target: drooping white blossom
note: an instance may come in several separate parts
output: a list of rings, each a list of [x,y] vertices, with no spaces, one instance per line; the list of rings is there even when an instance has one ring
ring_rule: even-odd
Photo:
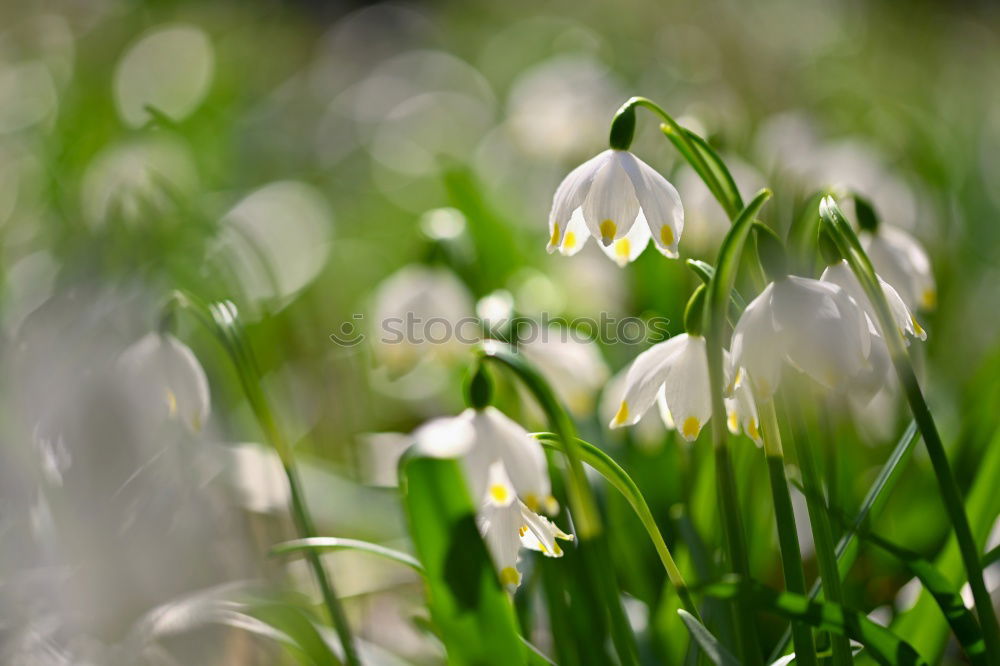
[[[562,254],[571,255],[578,251],[590,235],[599,241],[609,255],[621,265],[634,260],[652,239],[658,250],[668,258],[678,257],[677,247],[684,225],[683,207],[676,189],[656,171],[628,151],[609,149],[576,168],[562,181],[555,194],[549,218],[550,239],[547,248],[550,253],[559,250]]]
[[[541,445],[516,423],[494,407],[468,409],[455,417],[437,419],[426,424],[415,433],[416,442],[422,454],[461,459],[473,500],[479,506],[477,522],[496,565],[501,581],[510,588],[516,588],[522,577],[517,567],[520,547],[539,551],[550,557],[559,557],[564,553],[556,540],[572,540],[572,536],[562,531],[551,521],[538,514],[542,509],[552,514],[558,508],[552,496],[546,461]]]
[[[842,288],[835,284],[797,276],[788,276],[769,284],[745,309],[734,329],[731,348],[733,367],[747,371],[757,397],[767,399],[776,391],[785,362],[803,372],[828,389],[844,389],[872,368],[872,335],[867,317],[860,305]]]
[[[168,333],[151,332],[143,337],[123,351],[118,360],[119,367],[124,375],[137,408],[147,413],[154,419],[175,418],[183,422],[194,431],[199,431],[207,421],[210,410],[210,397],[208,381],[203,369],[190,348]]]
[[[937,297],[936,288],[929,259],[924,249],[914,237],[901,229],[882,223],[875,232],[862,232],[860,240],[876,271],[890,284],[895,288],[901,298],[911,310],[921,309],[932,309],[936,307]]]
[[[637,424],[655,400],[660,401],[665,423],[672,424],[686,441],[694,441],[712,414],[711,398],[705,339],[699,335],[685,333],[653,346],[638,356],[629,369],[625,382],[625,393],[609,426],[613,428]],[[743,392],[726,402],[727,410],[731,416],[727,420],[731,428],[741,427],[755,440],[759,440],[756,411],[750,393]],[[727,368],[729,359],[725,356]]]

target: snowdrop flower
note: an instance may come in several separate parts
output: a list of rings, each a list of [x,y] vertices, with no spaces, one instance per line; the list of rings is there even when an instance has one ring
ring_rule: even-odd
[[[874,396],[887,390],[893,393],[895,387],[891,370],[891,360],[887,345],[882,337],[874,307],[864,290],[846,261],[842,260],[827,267],[819,280],[840,286],[864,311],[867,325],[872,341],[872,349],[869,357],[870,369],[858,374],[849,397],[852,408],[858,413],[871,402]],[[925,341],[927,335],[893,287],[877,276],[900,333],[908,345],[911,336]]]
[[[628,371],[624,396],[609,427],[615,428],[637,424],[655,400],[660,400],[665,423],[675,425],[683,438],[688,441],[696,440],[702,428],[711,416],[712,409],[705,339],[699,335],[684,333],[652,347],[638,356]],[[758,439],[756,413],[751,396],[743,391],[739,399],[730,400],[726,407],[732,416],[728,419],[731,429],[743,423],[746,432],[754,439]]]
[[[207,420],[210,410],[210,396],[207,378],[200,364],[190,348],[168,333],[151,332],[123,351],[118,360],[118,365],[129,384],[131,395],[137,402],[138,408],[157,421],[168,418],[181,420],[195,432],[200,431]]]
[[[623,265],[635,259],[652,239],[658,250],[668,258],[678,257],[677,247],[684,225],[683,207],[676,189],[656,171],[626,150],[609,149],[574,169],[557,188],[549,218],[550,239],[546,250],[551,253],[558,249],[564,256],[578,252],[590,235],[600,242],[610,256]]]
[[[551,521],[538,514],[541,509],[553,514],[558,507],[551,493],[546,461],[541,445],[516,423],[494,407],[467,409],[458,416],[431,421],[415,433],[417,447],[423,454],[441,457],[457,457],[461,459],[472,497],[479,506],[477,523],[494,560],[502,583],[512,590],[520,584],[521,576],[517,566],[520,547],[538,551],[549,557],[560,557],[564,553],[557,540],[572,540],[572,536],[562,531]]]
[[[861,242],[877,272],[896,288],[900,296],[910,309],[934,309],[937,298],[935,283],[928,256],[917,240],[906,232],[896,227],[882,223],[874,232],[862,231]]]
[[[820,281],[835,284],[840,287],[863,308],[871,324],[870,329],[878,336],[877,329],[873,327],[878,320],[872,304],[857,278],[846,261],[843,260],[835,264],[828,266],[820,277]],[[921,340],[926,340],[926,332],[917,321],[897,291],[887,282],[877,275],[879,282],[890,308],[897,326],[904,339],[908,337],[915,337]]]
[[[783,363],[787,363],[807,374],[826,388],[841,389],[871,368],[871,333],[865,313],[845,290],[836,284],[795,276],[786,276],[768,285],[760,295],[749,304],[737,323],[733,333],[731,346],[733,367],[747,371],[757,399],[767,399],[773,394],[779,382]]]

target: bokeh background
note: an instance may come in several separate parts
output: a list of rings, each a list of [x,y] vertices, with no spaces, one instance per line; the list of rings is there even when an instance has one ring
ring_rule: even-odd
[[[376,321],[406,310],[446,317],[662,315],[676,333],[695,275],[651,251],[623,270],[592,246],[573,258],[545,255],[546,217],[554,188],[570,168],[603,149],[612,112],[633,93],[648,96],[712,141],[729,162],[746,195],[767,183],[777,193],[765,217],[786,228],[810,192],[830,184],[866,194],[884,220],[910,231],[928,248],[938,286],[937,308],[919,315],[930,336],[917,353],[930,399],[965,488],[981,464],[996,425],[1000,348],[1000,16],[992,3],[874,2],[448,2],[447,3],[7,1],[0,8],[0,331],[3,396],[0,427],[0,657],[4,663],[269,663],[297,658],[294,651],[255,632],[240,599],[266,597],[279,607],[307,605],[314,591],[302,562],[267,557],[271,544],[292,537],[284,479],[249,410],[229,360],[212,336],[182,314],[174,330],[204,366],[211,392],[211,414],[193,429],[138,408],[143,396],[115,373],[123,352],[155,328],[172,289],[236,303],[264,375],[264,386],[303,467],[308,499],[322,532],[409,548],[394,483],[395,459],[423,420],[461,410],[466,346],[379,345]],[[644,345],[551,344],[529,349],[588,433],[633,472],[688,568],[698,567],[680,536],[688,527],[716,540],[713,478],[703,442],[685,448],[653,418],[632,434],[609,433],[601,389]],[[338,552],[327,558],[366,650],[383,663],[438,663],[442,648],[423,628],[422,590],[414,575],[362,555]],[[633,545],[639,524],[609,495],[613,551],[649,661],[678,664],[685,648],[669,625],[677,620],[651,547]],[[891,398],[860,421],[835,413],[825,466],[844,511],[855,509],[905,423]],[[727,219],[648,117],[642,117],[634,151],[678,185],[688,218],[681,252],[712,261]],[[877,528],[920,553],[938,553],[949,533],[927,462],[919,456]],[[907,608],[907,573],[867,549],[848,579],[849,599],[887,622]],[[780,586],[763,460],[747,440],[745,494],[755,574]],[[543,427],[537,413],[507,386],[503,406],[530,429]],[[331,336],[366,337],[358,345],[338,345]]]

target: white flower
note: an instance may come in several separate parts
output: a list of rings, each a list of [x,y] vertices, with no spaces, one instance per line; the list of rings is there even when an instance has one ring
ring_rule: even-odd
[[[564,553],[555,539],[572,540],[572,536],[565,533],[537,512],[543,508],[552,514],[558,507],[552,496],[545,457],[541,445],[516,423],[492,406],[481,410],[467,409],[458,416],[431,421],[415,433],[417,445],[423,454],[441,457],[456,457],[461,458],[473,499],[479,506],[478,524],[496,565],[502,582],[509,587],[516,588],[522,578],[516,567],[520,547],[536,550],[550,557],[559,557]]]
[[[546,249],[551,253],[557,249],[567,256],[579,251],[590,235],[600,242],[608,254],[622,265],[636,259],[652,238],[658,250],[672,259],[678,256],[677,247],[684,225],[683,207],[676,189],[657,172],[628,151],[609,149],[576,168],[562,181],[555,194],[549,218],[550,240]]]
[[[873,346],[869,358],[870,369],[860,373],[854,383],[855,390],[851,392],[850,397],[854,406],[859,408],[868,404],[872,397],[889,386],[891,382],[891,360],[888,348],[878,326],[878,319],[873,306],[863,288],[845,260],[827,267],[819,280],[840,286],[863,309]],[[909,337],[916,337],[922,340],[926,339],[926,333],[916,320],[894,288],[876,275],[891,310],[895,323],[904,339],[909,345]]]
[[[400,375],[410,372],[423,358],[446,362],[467,352],[467,347],[461,340],[474,340],[479,331],[474,315],[474,304],[470,292],[456,276],[446,269],[409,264],[391,275],[376,287],[372,308],[374,316],[370,333],[374,339],[373,350],[378,361],[392,373]],[[345,343],[353,340],[357,333],[352,329],[345,332]]]
[[[636,424],[656,400],[661,401],[661,412],[668,427],[676,425],[682,437],[688,441],[694,441],[712,413],[710,386],[704,337],[685,333],[653,346],[638,356],[628,371],[624,396],[609,426],[613,428]],[[730,425],[744,424],[747,433],[758,440],[756,415],[751,396],[741,394],[740,398],[729,401],[727,408],[732,415]]]
[[[151,332],[124,350],[118,360],[118,365],[129,384],[130,393],[137,407],[155,420],[170,418],[179,419],[195,431],[200,431],[207,420],[210,410],[210,396],[207,378],[198,360],[190,349],[172,335],[165,333]]]
[[[933,309],[936,305],[937,297],[935,283],[928,256],[916,239],[906,232],[896,227],[882,223],[875,233],[861,232],[861,242],[877,272],[885,278],[898,292],[908,307],[913,310],[920,308]]]
[[[768,285],[760,295],[749,304],[737,323],[733,333],[731,346],[733,366],[747,371],[757,397],[766,399],[771,396],[779,383],[783,363],[787,363],[807,374],[823,386],[832,389],[842,388],[871,369],[871,334],[866,316],[860,306],[840,287],[834,284],[796,276],[788,276]]]
[[[842,260],[838,263],[827,267],[819,279],[823,282],[828,282],[839,286],[862,307],[872,324],[878,321],[873,305],[846,261]],[[900,333],[906,338],[908,336],[926,340],[926,332],[917,321],[897,291],[893,286],[877,275],[880,284]]]
[[[518,345],[518,351],[536,367],[550,384],[558,397],[575,415],[583,416],[593,412],[595,396],[608,380],[609,370],[601,355],[600,349],[594,341],[580,338],[566,326],[554,325],[546,329],[537,329],[538,335],[528,336]]]

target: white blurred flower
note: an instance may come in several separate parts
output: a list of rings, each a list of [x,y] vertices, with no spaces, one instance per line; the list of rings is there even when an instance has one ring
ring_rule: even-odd
[[[581,339],[566,327],[553,326],[520,343],[517,350],[536,366],[560,399],[577,416],[587,415],[593,410],[595,398],[610,374],[596,343],[588,339]]]
[[[140,127],[152,117],[146,106],[151,106],[175,121],[180,121],[194,111],[208,93],[214,73],[214,55],[210,40],[204,31],[194,26],[175,25],[155,28],[141,37],[130,46],[117,65],[114,76],[114,92],[116,105],[123,120],[132,127]]]
[[[550,557],[559,557],[564,553],[556,540],[571,540],[573,536],[563,532],[550,521],[536,512],[543,509],[553,513],[556,505],[552,496],[546,461],[541,445],[516,423],[492,406],[479,410],[469,408],[456,417],[437,419],[426,424],[414,433],[416,445],[423,454],[441,457],[457,457],[461,459],[473,500],[479,507],[477,523],[494,560],[502,583],[512,590],[520,584],[521,574],[516,567],[521,547],[539,551]]]
[[[861,307],[841,287],[831,283],[795,276],[788,276],[768,285],[760,295],[749,304],[737,323],[733,333],[731,346],[733,367],[747,371],[758,398],[768,399],[779,384],[783,364],[787,362],[829,389],[842,389],[871,369],[872,343],[867,317]]]
[[[863,231],[860,239],[865,250],[868,254],[876,271],[886,279],[896,290],[910,309],[932,309],[936,307],[937,293],[929,259],[923,248],[915,238],[901,229],[882,223],[874,233]]]
[[[686,168],[677,176],[677,188],[684,202],[685,216],[684,234],[687,253],[711,254],[716,249],[732,224],[724,210],[701,178],[693,169]],[[752,166],[737,158],[726,156],[725,160],[741,193],[745,196],[759,190],[767,184],[764,177]]]
[[[201,430],[208,418],[210,411],[210,396],[207,378],[192,350],[168,333],[151,332],[124,350],[117,361],[129,384],[130,393],[138,408],[158,419],[179,419],[196,432]]]
[[[625,394],[609,427],[614,428],[636,424],[656,399],[662,401],[662,411],[669,416],[668,425],[677,424],[681,436],[688,441],[694,441],[712,414],[710,386],[705,341],[703,337],[685,333],[653,346],[638,356],[629,369],[625,384]],[[748,391],[741,387],[736,397],[727,402],[728,425],[735,433],[741,424],[754,440],[758,440],[756,409]]]
[[[446,269],[417,265],[409,265],[392,274],[376,287],[373,304],[374,350],[377,360],[393,373],[402,374],[412,369],[424,358],[446,362],[466,352],[466,344],[459,340],[476,334],[474,314],[475,309],[471,293],[455,275]]]
[[[628,151],[608,149],[575,169],[557,187],[549,219],[550,240],[546,249],[551,253],[557,249],[564,255],[576,254],[590,235],[607,248],[614,244],[610,255],[622,265],[635,259],[652,239],[658,250],[668,258],[678,257],[677,247],[684,225],[684,215],[680,198],[675,188],[657,172]]]

